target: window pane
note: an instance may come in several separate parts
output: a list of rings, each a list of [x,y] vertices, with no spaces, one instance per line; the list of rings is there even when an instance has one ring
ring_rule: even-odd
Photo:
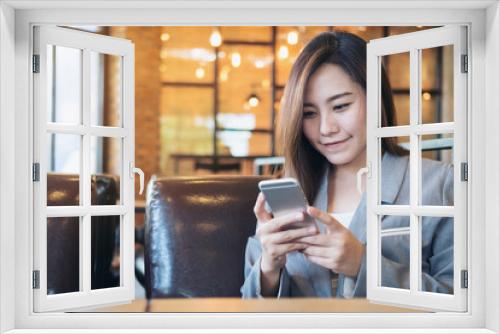
[[[122,57],[118,56],[99,53],[94,52],[90,52],[90,113],[91,125],[96,126],[107,126],[122,127],[121,119],[122,99]]]
[[[79,49],[70,48],[59,46],[47,45],[47,103],[47,118],[48,122],[57,122],[78,124],[81,123],[81,88],[82,51]]]
[[[163,27],[161,38],[162,42],[162,47],[160,56],[162,60],[161,62],[160,69],[163,82],[183,82],[212,83],[214,79],[214,72],[215,50],[210,44],[210,36],[212,32],[212,27]]]
[[[453,190],[454,186],[453,145],[453,134],[437,134],[435,135],[426,135],[420,136],[421,144],[421,182],[421,199],[420,203],[423,205],[442,206],[454,206]],[[436,192],[436,186],[441,190]]]
[[[81,145],[82,137],[77,135],[54,133],[47,134],[47,206],[64,205],[78,206],[80,203],[80,195],[79,188],[81,168]]]
[[[57,217],[57,218],[47,218],[47,295],[81,291],[80,290],[80,217]]]
[[[220,49],[225,56],[219,59],[219,89],[218,93],[219,113],[217,121],[219,127],[235,128],[242,124],[247,128],[260,128],[268,129],[272,128],[271,115],[272,102],[271,100],[272,54],[270,46],[224,45]]]
[[[96,187],[96,192],[91,194],[91,201],[92,205],[113,205],[121,203],[120,189],[121,190],[120,184],[122,179],[122,138],[99,137],[91,136],[90,150],[91,150],[90,158],[91,178]]]
[[[120,286],[120,220],[121,216],[93,216],[91,219],[91,263],[92,267],[91,278],[91,287],[93,290]]]
[[[380,268],[381,278],[380,286],[403,289],[409,289],[410,265],[410,216],[396,216],[388,215],[382,217],[380,234],[381,256]]]
[[[381,64],[386,70],[393,93],[395,110],[391,113],[387,113],[387,126],[406,125],[410,125],[410,96],[409,92],[410,86],[410,56],[409,52],[402,53],[384,56],[381,57]],[[390,104],[388,100],[386,101],[383,100],[383,93],[384,81],[382,75],[381,80],[380,101],[382,106],[387,106],[386,110],[390,110]],[[382,124],[384,118],[381,118],[380,124]],[[381,114],[384,109],[381,107]],[[390,119],[391,114],[393,119]]]
[[[454,258],[453,253],[454,241],[454,221],[453,217],[420,217],[422,228],[422,244],[421,255],[422,275],[421,279],[420,290],[448,294],[453,294],[454,286],[453,287],[454,277]]]
[[[410,201],[409,197],[410,191],[410,186],[409,182],[410,174],[410,169],[409,154],[408,157],[408,166],[405,175],[395,175],[403,180],[403,184],[401,190],[395,189],[395,187],[399,187],[399,184],[396,184],[394,178],[395,176],[392,169],[392,164],[385,162],[390,159],[389,153],[385,153],[381,160],[380,167],[380,181],[379,185],[380,203],[382,205],[409,205]],[[394,152],[398,154],[408,154],[410,140],[408,136],[403,136],[401,137],[388,137],[379,139],[380,152]],[[398,191],[398,195],[394,198],[391,194],[396,191]]]
[[[453,113],[453,103],[454,95],[453,84],[454,86],[453,77],[454,64],[453,51],[453,45],[427,49],[422,50],[421,78],[422,94],[421,98],[422,104],[422,108],[421,123],[430,123],[451,122],[454,120]]]

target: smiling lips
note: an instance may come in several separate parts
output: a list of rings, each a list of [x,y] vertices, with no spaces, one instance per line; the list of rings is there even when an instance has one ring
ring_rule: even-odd
[[[333,141],[330,143],[323,143],[321,144],[327,146],[325,147],[333,146],[344,143],[351,137],[348,137],[348,138],[340,140],[334,141]]]
[[[339,141],[336,141],[328,143],[323,143],[321,144],[327,148],[334,148],[338,147],[341,144],[345,143],[350,137],[347,138]]]

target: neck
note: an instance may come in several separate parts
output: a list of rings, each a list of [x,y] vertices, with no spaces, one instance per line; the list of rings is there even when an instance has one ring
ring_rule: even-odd
[[[354,176],[355,177],[358,171],[362,168],[366,166],[366,151],[363,151],[362,153],[358,155],[358,157],[352,161],[346,164],[342,165],[335,165],[335,178],[345,178]]]
[[[328,212],[343,212],[354,211],[358,205],[361,196],[356,189],[356,184],[357,180],[356,176],[358,171],[366,165],[366,159],[365,155],[366,151],[363,151],[356,159],[345,165],[335,165],[335,168],[330,168],[328,187]]]

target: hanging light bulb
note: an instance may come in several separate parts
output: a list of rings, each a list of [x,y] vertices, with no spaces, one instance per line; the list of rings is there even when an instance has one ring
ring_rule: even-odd
[[[195,76],[199,79],[202,79],[205,75],[205,69],[201,67],[198,67],[195,72]]]
[[[233,52],[231,56],[231,62],[232,66],[236,68],[240,66],[241,62],[241,55],[237,52]]]
[[[288,44],[292,45],[296,45],[298,42],[298,35],[297,31],[290,31],[287,36],[287,40]]]
[[[222,37],[220,33],[218,28],[214,28],[210,37],[210,43],[212,47],[219,47],[222,43]]]
[[[161,41],[165,42],[169,40],[170,39],[170,35],[169,34],[165,32],[166,33],[162,33],[160,37]]]
[[[289,53],[288,47],[286,46],[281,46],[279,50],[279,58],[284,59],[286,59],[288,57]]]
[[[260,60],[256,60],[255,63],[254,62],[256,68],[260,69],[264,68],[265,64],[264,61]]]
[[[249,96],[248,101],[248,103],[250,107],[256,107],[258,106],[260,101],[258,97],[255,93],[253,93]]]

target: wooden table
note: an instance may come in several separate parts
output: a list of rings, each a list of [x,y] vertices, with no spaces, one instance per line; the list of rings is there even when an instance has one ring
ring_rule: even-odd
[[[423,312],[418,310],[374,304],[363,298],[351,299],[314,298],[256,299],[243,300],[239,298],[204,298],[180,299],[154,299],[148,304],[146,300],[142,299],[136,300],[129,304],[100,308],[86,311],[91,312],[124,312],[128,313],[143,312],[164,312],[171,313],[194,312],[251,312],[258,313],[260,312],[309,313],[408,313]]]

